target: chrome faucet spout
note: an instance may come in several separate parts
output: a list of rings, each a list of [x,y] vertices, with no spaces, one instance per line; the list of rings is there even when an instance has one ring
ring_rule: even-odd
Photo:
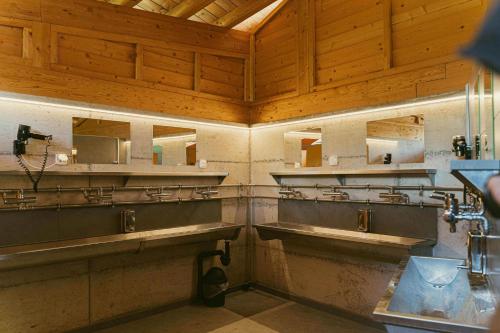
[[[478,222],[481,230],[485,235],[489,235],[491,228],[490,222],[484,215],[484,206],[480,198],[475,198],[475,204],[470,205],[468,204],[459,204],[458,200],[453,193],[435,192],[431,197],[431,198],[444,201],[444,207],[443,220],[450,224],[450,232],[455,233],[456,231],[456,224],[461,221]]]

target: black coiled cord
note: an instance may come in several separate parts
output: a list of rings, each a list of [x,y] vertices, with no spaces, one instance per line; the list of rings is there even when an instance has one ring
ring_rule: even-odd
[[[23,168],[26,174],[29,178],[31,181],[33,185],[33,190],[38,193],[38,185],[42,177],[45,170],[48,159],[48,149],[50,145],[50,140],[47,140],[47,144],[45,148],[44,158],[42,164],[40,171],[37,177],[35,178],[29,169],[24,163],[22,159],[22,155],[18,154],[16,156],[18,160],[18,164]]]

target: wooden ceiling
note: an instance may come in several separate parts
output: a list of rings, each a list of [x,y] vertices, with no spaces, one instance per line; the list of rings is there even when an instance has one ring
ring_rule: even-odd
[[[191,20],[228,28],[232,28],[244,31],[251,31],[263,21],[270,12],[284,0],[99,0],[117,5],[121,5],[143,10]]]

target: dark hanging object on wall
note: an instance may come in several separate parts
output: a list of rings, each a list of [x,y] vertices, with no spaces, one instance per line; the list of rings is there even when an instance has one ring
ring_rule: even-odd
[[[391,164],[392,162],[392,154],[388,153],[384,156],[384,164]]]
[[[38,193],[38,185],[44,173],[48,157],[48,148],[52,139],[52,135],[44,135],[33,133],[31,131],[31,127],[26,125],[19,125],[17,135],[17,140],[14,140],[13,145],[13,154],[17,157],[19,165],[23,168],[31,182],[32,182],[34,191]],[[25,164],[22,159],[22,155],[26,153],[26,147],[29,139],[34,139],[39,140],[46,141],[46,146],[41,169],[38,176],[34,177],[30,170]]]
[[[479,62],[499,73],[500,73],[500,3],[498,3],[488,16],[482,28],[476,38],[471,45],[462,51],[462,55],[475,59]]]
[[[472,151],[470,146],[468,146],[464,135],[457,135],[453,137],[453,144],[452,142],[453,148],[452,152],[453,151],[457,157],[459,157],[467,159],[471,159],[472,157]]]
[[[228,281],[224,271],[218,267],[213,267],[209,269],[207,273],[203,276],[203,259],[219,255],[221,264],[225,266],[229,265],[231,261],[230,254],[230,246],[229,241],[225,241],[225,251],[219,250],[203,252],[199,254],[197,259],[198,269],[198,296],[208,307],[217,307],[224,306],[226,292],[228,288]]]

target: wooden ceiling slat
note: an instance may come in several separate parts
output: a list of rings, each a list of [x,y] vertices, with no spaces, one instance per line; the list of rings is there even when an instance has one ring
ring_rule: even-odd
[[[129,7],[133,7],[140,3],[143,0],[109,0],[108,2],[112,4],[125,6]]]
[[[218,19],[214,24],[220,26],[224,27],[231,28],[242,22],[256,13],[265,8],[276,1],[274,0],[252,0],[243,5],[238,7],[224,16]]]
[[[216,0],[185,0],[181,2],[176,6],[168,11],[167,15],[184,18],[188,18],[195,14]]]
[[[146,11],[153,12],[175,17],[184,18],[191,20],[210,24],[228,28],[233,28],[244,31],[251,31],[260,21],[265,19],[267,12],[256,16],[259,12],[278,0],[97,0],[123,6],[132,7]],[[244,24],[237,25],[245,20]]]

